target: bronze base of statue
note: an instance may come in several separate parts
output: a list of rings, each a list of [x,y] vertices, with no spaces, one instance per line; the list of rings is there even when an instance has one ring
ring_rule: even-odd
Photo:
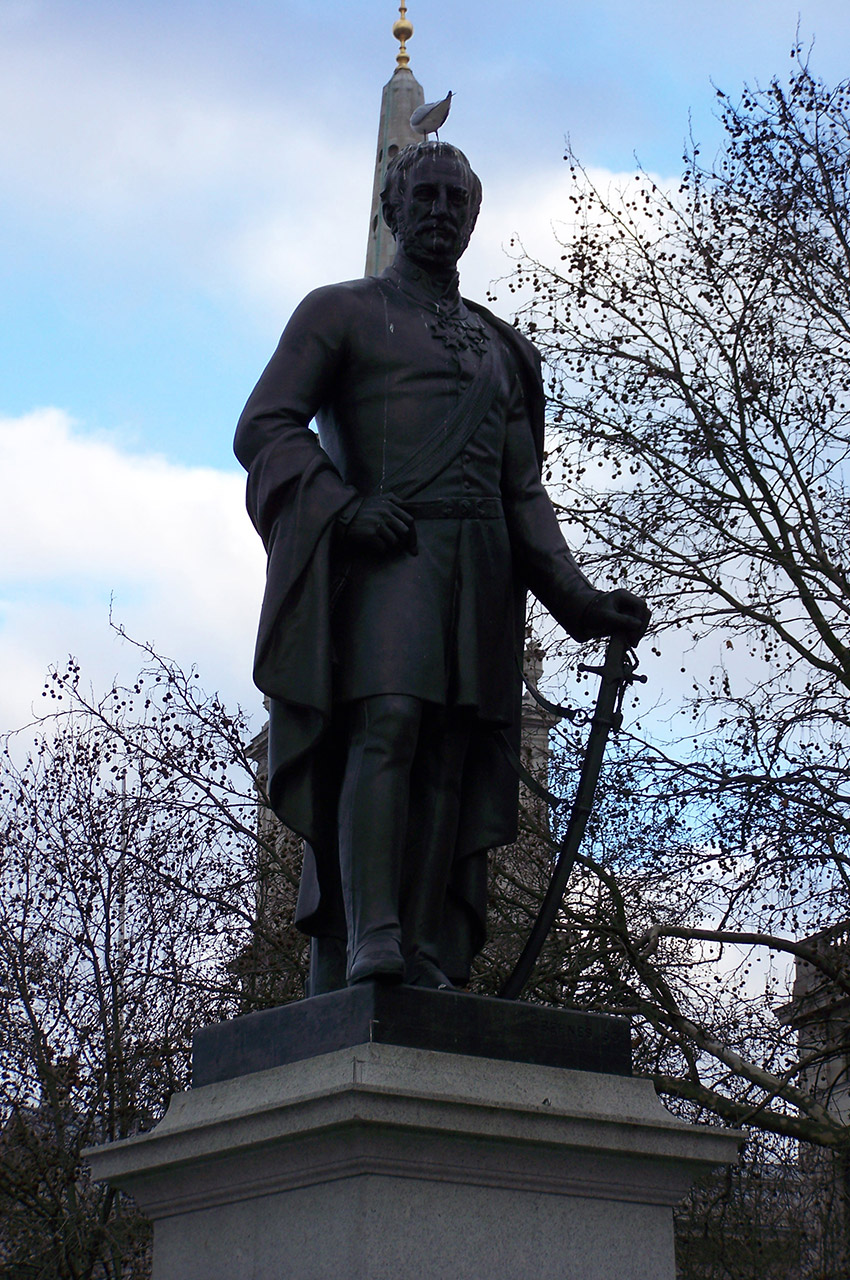
[[[382,1043],[412,1048],[626,1076],[631,1075],[630,1023],[625,1019],[478,996],[459,991],[368,981],[331,993],[202,1028],[193,1037],[193,1088],[368,1043]]]

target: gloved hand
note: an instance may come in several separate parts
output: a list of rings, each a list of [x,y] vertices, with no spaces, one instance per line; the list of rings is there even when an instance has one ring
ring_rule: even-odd
[[[651,616],[650,611],[644,599],[624,589],[618,589],[602,593],[590,603],[582,616],[581,621],[588,639],[616,634],[621,634],[630,646],[636,645],[646,632]]]
[[[351,516],[343,522],[344,537],[347,543],[359,549],[379,554],[386,554],[404,549],[416,555],[416,533],[413,519],[391,493],[365,497]]]

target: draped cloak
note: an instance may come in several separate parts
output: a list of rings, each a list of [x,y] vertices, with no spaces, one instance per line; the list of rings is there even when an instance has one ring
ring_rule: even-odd
[[[585,638],[582,615],[598,595],[572,561],[541,483],[545,402],[538,354],[531,343],[485,308],[460,298],[455,288],[441,293],[423,272],[399,260],[383,275],[316,290],[298,307],[240,419],[234,448],[248,472],[247,508],[268,552],[268,571],[255,651],[254,680],[270,700],[269,797],[276,815],[306,841],[296,923],[307,934],[345,937],[337,852],[337,812],[346,737],[336,719],[347,701],[375,693],[409,693],[437,703],[472,708],[474,725],[462,781],[461,815],[446,909],[442,963],[446,972],[461,980],[485,938],[486,851],[517,838],[518,783],[498,740],[502,733],[518,751],[526,588],[530,588],[575,638]],[[498,379],[492,405],[467,450],[421,491],[423,499],[501,497],[505,519],[418,521],[421,558],[399,557],[382,564],[347,561],[340,531],[365,493],[379,491],[389,455],[403,458],[464,394],[487,343],[495,344]],[[391,666],[405,646],[417,658],[398,674]],[[410,645],[411,628],[425,634],[420,651]],[[440,626],[430,620],[442,611],[449,620]],[[436,597],[451,594],[450,609]]]

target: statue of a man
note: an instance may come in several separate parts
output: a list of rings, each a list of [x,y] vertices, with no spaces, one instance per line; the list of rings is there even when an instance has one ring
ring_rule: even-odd
[[[634,644],[649,620],[646,602],[626,591],[598,592],[572,560],[541,480],[544,399],[537,352],[517,331],[459,295],[456,267],[476,221],[482,189],[464,154],[446,142],[407,146],[390,164],[382,197],[384,218],[398,241],[395,263],[382,275],[317,289],[298,306],[240,419],[234,448],[248,472],[248,509],[268,551],[268,575],[255,657],[255,679],[270,701],[270,799],[279,818],[307,841],[296,923],[312,937],[311,993],[370,979],[440,988],[464,983],[485,937],[486,850],[517,838],[517,780],[503,747],[505,737],[518,747],[526,589],[530,589],[574,638],[581,640],[621,632]]]

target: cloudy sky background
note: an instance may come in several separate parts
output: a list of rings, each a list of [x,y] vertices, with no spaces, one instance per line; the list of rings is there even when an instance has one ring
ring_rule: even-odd
[[[254,708],[250,663],[263,574],[262,551],[243,511],[243,477],[230,452],[234,423],[294,304],[314,284],[362,275],[381,88],[395,67],[391,0],[205,0],[0,0],[0,547],[0,732],[43,708],[39,695],[46,668],[73,653],[96,688],[136,669],[136,658],[108,629],[109,608],[130,633],[186,664],[197,662],[205,686]],[[704,4],[494,0],[486,6],[455,0],[411,0],[411,66],[430,100],[457,91],[447,138],[466,150],[483,180],[485,196],[479,230],[462,266],[465,292],[478,297],[510,266],[504,250],[514,233],[545,256],[553,222],[565,213],[564,138],[603,181],[641,165],[663,177],[675,177],[689,128],[709,156],[720,142],[713,84],[735,97],[743,85],[787,76],[797,20],[815,72],[832,82],[850,75],[850,9],[844,0],[725,0]],[[510,296],[498,289],[501,314],[510,315]]]

